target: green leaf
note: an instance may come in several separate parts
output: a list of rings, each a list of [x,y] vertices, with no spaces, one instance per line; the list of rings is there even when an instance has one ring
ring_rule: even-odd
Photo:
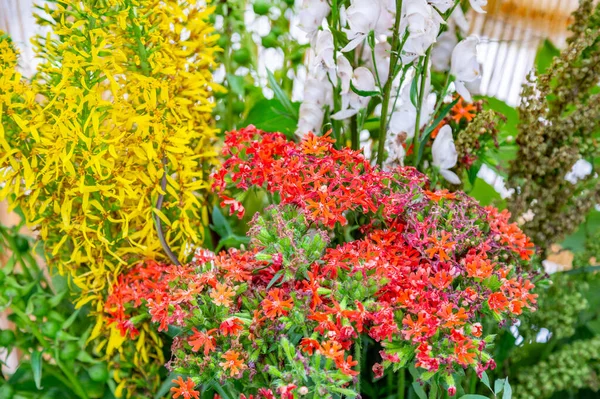
[[[489,377],[486,372],[483,372],[482,375],[481,380],[485,386],[489,388],[492,393],[494,392],[492,388],[491,387]]]
[[[229,89],[234,93],[240,96],[244,96],[244,78],[241,76],[239,76],[231,74],[227,74],[227,81],[229,85]]]
[[[504,392],[502,398],[503,399],[512,399],[512,389],[507,378],[504,385]]]
[[[350,87],[352,91],[360,96],[365,97],[373,97],[381,95],[379,91],[365,91],[357,89],[353,84],[351,80],[350,82]]]
[[[175,373],[170,373],[163,382],[154,396],[154,399],[160,399],[166,396],[169,392],[170,388],[174,386],[174,385],[171,380],[177,379],[179,376],[183,376],[181,374]]]
[[[269,85],[274,92],[275,97],[283,106],[288,113],[296,119],[298,119],[298,109],[294,108],[290,100],[279,85],[276,80],[272,72],[267,68],[267,74]]]
[[[554,58],[560,56],[560,51],[553,43],[546,39],[542,43],[538,49],[535,62],[536,68],[538,75],[542,75],[549,69],[552,64]]]
[[[487,397],[482,395],[474,394],[466,394],[468,395],[464,395],[458,399],[490,399]]]
[[[42,352],[35,350],[31,355],[31,365],[35,384],[37,389],[40,390],[44,388],[41,386],[42,370]]]
[[[253,125],[262,130],[270,132],[280,132],[284,134],[289,138],[293,138],[295,132],[297,127],[298,118],[286,110],[279,100],[273,99],[262,99],[255,104],[250,110],[244,122],[243,126]],[[300,103],[291,103],[297,115],[299,109]]]
[[[233,234],[232,229],[229,223],[217,205],[213,207],[212,217],[213,225],[210,227],[221,237],[227,237]]]
[[[272,279],[269,283],[266,288],[267,290],[271,288],[282,276],[284,272],[283,268],[282,270],[280,270],[274,275]]]
[[[421,385],[416,381],[412,382],[412,387],[419,399],[427,399],[427,396]]]
[[[498,379],[495,381],[494,388],[494,394],[497,395],[504,389],[505,383],[506,381],[507,383],[507,379]]]

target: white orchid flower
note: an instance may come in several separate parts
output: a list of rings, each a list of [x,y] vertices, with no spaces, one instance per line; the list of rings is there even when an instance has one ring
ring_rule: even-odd
[[[317,68],[322,70],[329,74],[331,78],[337,66],[334,59],[335,48],[332,33],[327,30],[320,30],[317,34],[314,51],[316,56],[314,60],[314,63]]]
[[[305,32],[310,39],[313,39],[326,16],[330,14],[331,8],[327,0],[303,0],[303,2],[298,13],[299,22],[298,27]]]
[[[359,110],[366,107],[370,99],[369,97],[361,96],[351,90],[342,95],[342,110],[332,115],[332,119],[340,120],[345,119],[357,114]],[[375,90],[375,79],[371,71],[365,67],[359,67],[354,70],[352,76],[352,85],[359,91],[371,92]]]
[[[392,112],[389,127],[389,132],[396,134],[405,133],[408,139],[414,138],[417,110],[410,98],[412,80],[407,80],[404,84],[400,97],[398,100],[399,106]],[[427,79],[425,86],[425,97],[421,109],[420,124],[419,129],[428,124],[435,109],[437,95],[434,93],[429,93],[430,89],[430,83]]]
[[[457,165],[458,156],[452,135],[452,128],[448,125],[441,128],[436,137],[432,146],[432,151],[433,165],[438,168],[440,173],[446,180],[452,184],[460,184],[461,182],[459,177],[453,172],[450,169]]]
[[[347,52],[354,49],[365,40],[368,34],[372,31],[377,35],[388,34],[393,25],[394,17],[394,10],[390,10],[381,0],[353,0],[349,8],[344,12],[343,20],[348,23],[349,29],[344,29],[350,42],[342,49],[342,52]]]
[[[407,40],[403,47],[402,58],[403,63],[408,63],[420,56],[425,55],[426,51],[436,40],[440,30],[440,25],[444,22],[442,18],[426,0],[408,0],[403,3],[403,13],[402,17],[401,31],[408,31],[409,35]]]
[[[428,0],[429,3],[442,13],[446,13],[449,9],[453,7],[455,3],[455,0]]]
[[[477,46],[480,40],[476,37],[472,36],[462,41],[454,48],[451,59],[451,69],[450,73],[456,78],[455,83],[456,91],[468,102],[472,101],[471,95],[467,89],[464,83],[471,83],[481,79],[481,66],[477,59]]]
[[[310,132],[320,132],[322,126],[324,115],[324,106],[332,104],[332,87],[329,81],[325,78],[318,78],[314,76],[309,76],[305,82],[304,91],[304,98],[300,107],[298,125],[296,133],[300,137]]]

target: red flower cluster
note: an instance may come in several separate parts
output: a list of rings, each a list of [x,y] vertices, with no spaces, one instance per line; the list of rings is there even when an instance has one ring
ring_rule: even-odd
[[[474,367],[479,373],[495,364],[485,349],[487,344],[480,321],[484,314],[493,314],[500,319],[512,317],[535,305],[533,286],[519,266],[531,256],[531,243],[515,225],[508,223],[507,214],[483,208],[465,194],[427,191],[427,179],[411,167],[384,172],[372,167],[358,151],[334,149],[332,139],[310,135],[300,144],[289,142],[280,134],[265,134],[251,127],[227,135],[225,150],[228,159],[216,176],[216,189],[235,214],[242,215],[245,207],[225,194],[226,189],[248,189],[256,185],[274,194],[279,203],[253,219],[251,249],[243,252],[234,250],[218,255],[200,250],[191,264],[177,267],[147,262],[119,279],[105,310],[124,333],[136,334],[132,319],[134,308],[144,304],[161,331],[173,324],[184,328],[173,344],[174,359],[168,364],[174,370],[197,376],[197,383],[242,378],[245,398],[293,398],[293,393],[318,388],[320,394],[332,392],[358,378],[358,361],[349,354],[363,333],[382,344],[381,363],[372,369],[380,376],[389,365],[404,366],[412,361],[418,368],[450,376],[457,367]],[[326,248],[327,240],[336,225],[363,219],[355,240]],[[313,379],[313,388],[304,387],[306,375]],[[263,381],[275,381],[279,383],[265,386]],[[285,386],[280,385],[285,373]]]

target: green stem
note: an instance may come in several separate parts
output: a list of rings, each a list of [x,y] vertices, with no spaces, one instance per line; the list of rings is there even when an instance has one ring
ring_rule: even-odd
[[[400,34],[399,32],[403,0],[396,0],[396,11],[391,50],[390,64],[388,78],[384,87],[380,124],[379,140],[377,158],[377,164],[382,167],[385,156],[384,152],[387,129],[387,118],[394,73],[399,54],[398,46],[400,41]]]
[[[363,367],[362,366],[362,336],[359,335],[355,342],[354,349],[354,353],[355,359],[354,359],[357,363],[358,370],[359,374],[357,375],[356,384],[355,388],[357,393],[361,394],[361,372]]]
[[[357,123],[357,116],[355,115],[353,116],[352,116],[350,121],[351,137],[351,141],[352,149],[354,150],[358,150],[360,145],[358,128]]]
[[[420,127],[422,106],[424,98],[425,92],[425,87],[429,68],[428,67],[431,50],[432,46],[427,50],[422,67],[421,78],[420,86],[418,96],[418,100],[416,110],[416,119],[414,136],[413,140],[414,146],[413,150],[415,162],[414,168],[418,168],[418,165],[416,165],[416,160],[418,156],[419,148],[421,146]]]
[[[224,127],[226,131],[230,131],[234,128],[233,115],[233,106],[234,98],[233,93],[230,86],[228,84],[227,98],[226,105],[225,122]],[[223,63],[225,70],[226,75],[226,79],[229,83],[227,77],[229,74],[233,73],[232,69],[231,60],[231,50],[230,41],[228,40],[224,50],[224,54]],[[227,7],[224,18],[224,30],[226,35],[230,37],[232,33],[231,29],[230,18],[230,10],[228,6],[224,4],[224,7]]]
[[[404,399],[405,397],[405,393],[406,377],[405,372],[407,371],[403,368],[404,369],[401,369],[399,374],[398,393],[398,399]]]

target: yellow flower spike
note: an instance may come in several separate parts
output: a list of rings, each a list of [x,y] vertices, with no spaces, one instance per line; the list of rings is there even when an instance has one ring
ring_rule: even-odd
[[[103,317],[103,299],[121,271],[149,257],[162,261],[167,260],[156,235],[153,217],[158,214],[165,228],[165,236],[175,253],[184,253],[184,249],[201,240],[207,220],[207,204],[202,198],[209,188],[206,171],[216,164],[216,129],[211,125],[212,93],[224,89],[212,81],[217,38],[208,20],[214,7],[198,6],[186,0],[109,0],[102,2],[67,0],[46,11],[53,18],[41,21],[50,32],[33,40],[34,47],[42,61],[32,82],[25,81],[16,71],[17,53],[7,38],[0,39],[0,196],[12,200],[11,209],[20,206],[43,239],[49,264],[70,275],[72,283],[81,290],[77,305],[91,304],[97,318],[92,334],[96,348],[131,360],[136,352],[137,368],[123,370],[117,387],[124,393],[138,395],[134,387],[148,385],[148,390],[156,389],[156,380],[149,376],[152,369],[164,361],[159,336],[145,322],[136,327],[145,334],[138,342],[120,339],[118,329]],[[164,191],[159,187],[166,157],[167,185]],[[155,209],[159,194],[165,194],[162,210]],[[137,384],[130,379],[141,375],[145,384]],[[180,31],[189,31],[189,39],[182,41]]]

